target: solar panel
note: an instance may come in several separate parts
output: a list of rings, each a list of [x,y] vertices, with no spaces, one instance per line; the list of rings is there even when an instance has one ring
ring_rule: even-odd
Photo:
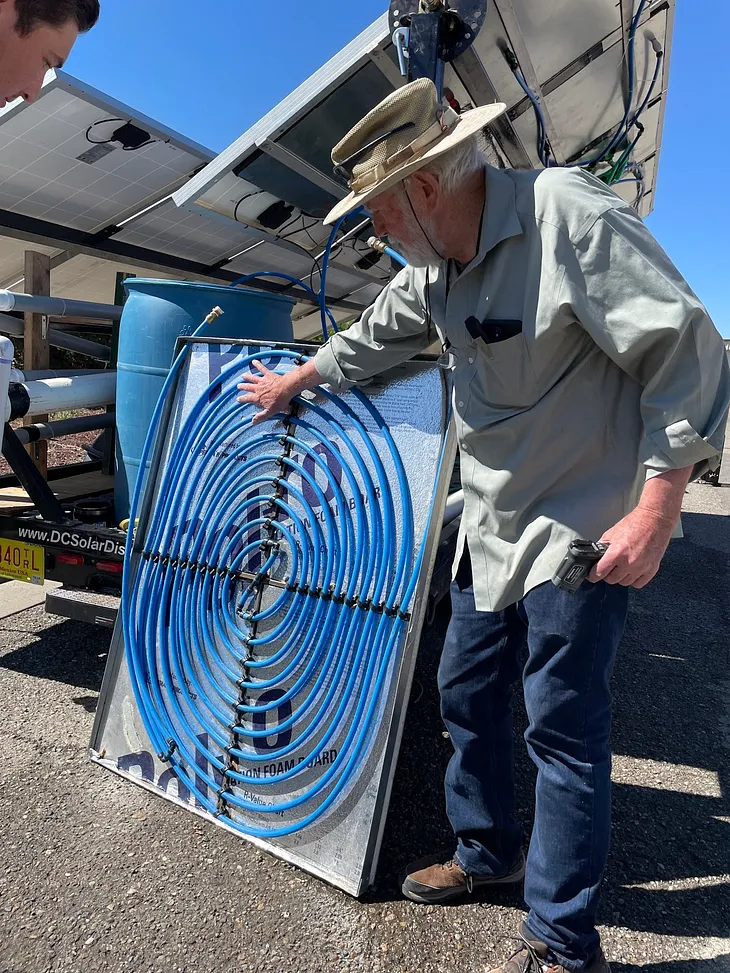
[[[157,123],[60,72],[49,72],[37,103],[28,104],[19,99],[0,112],[0,209],[90,232],[118,222],[177,187],[213,155],[206,149],[162,127]]]
[[[170,202],[170,193],[215,156],[208,149],[64,73],[48,72],[38,101],[30,105],[20,99],[0,110],[0,233],[6,234],[0,253],[0,284],[23,289],[24,251],[31,248],[51,255],[56,266],[51,284],[72,298],[111,301],[117,271],[174,277],[179,279],[231,281],[236,269],[226,270],[226,264],[252,247],[276,240],[267,227],[257,222],[257,215],[277,200],[253,188],[253,208],[244,204],[241,221],[224,220],[214,211],[183,212]],[[320,228],[312,235],[311,220],[301,220],[296,212],[287,234],[291,239],[276,245],[282,252],[275,265],[287,266],[287,255],[304,254],[303,272],[314,266],[306,248],[321,251],[327,233]],[[234,178],[237,193],[230,212],[241,199],[241,181]],[[260,264],[246,265],[245,271],[260,269]]]
[[[446,68],[445,82],[464,109],[503,99],[510,111],[486,133],[489,162],[522,168],[538,166],[535,112],[501,52],[505,46],[516,54],[526,80],[541,97],[555,158],[565,164],[580,153],[589,158],[593,143],[610,136],[623,117],[628,30],[639,3],[610,0],[552,0],[548,9],[529,0],[489,0],[486,19],[473,47]],[[334,182],[329,151],[356,120],[402,83],[385,14],[174,194],[175,204],[189,211],[213,213],[230,223],[236,220],[256,225],[263,208],[289,204],[294,215],[310,213],[314,221],[344,191]],[[652,209],[668,76],[674,0],[650,0],[643,8],[636,37],[634,107],[647,95],[657,60],[652,43],[659,43],[664,53],[657,84],[641,120],[645,130],[632,158],[643,165],[645,184],[640,193],[635,182],[615,187],[645,217]],[[360,250],[344,248],[335,255],[327,297],[366,306],[388,278],[390,267],[385,258],[368,270],[361,262],[368,245],[362,240]],[[254,260],[262,269],[287,267],[297,277],[307,273],[306,255],[277,253],[275,242],[248,255],[246,267]],[[308,233],[316,240],[325,239],[313,221]],[[314,250],[299,233],[295,240],[306,250]],[[347,280],[348,272],[359,277],[357,282]]]
[[[173,202],[169,201],[135,220],[114,236],[117,240],[195,260],[199,260],[212,264],[228,258],[248,245],[256,243],[259,238],[247,231],[245,226],[226,225],[220,221],[208,218],[203,213],[189,213],[176,207]]]

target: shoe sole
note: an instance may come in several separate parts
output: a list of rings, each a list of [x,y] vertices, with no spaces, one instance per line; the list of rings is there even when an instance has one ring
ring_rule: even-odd
[[[424,886],[416,882],[410,882],[407,876],[402,883],[401,890],[403,895],[410,900],[420,904],[437,904],[458,899],[468,894],[468,889],[464,887],[452,887],[441,889]],[[525,873],[525,862],[522,861],[519,868],[504,876],[474,877],[473,884],[473,890],[518,884],[523,880]]]

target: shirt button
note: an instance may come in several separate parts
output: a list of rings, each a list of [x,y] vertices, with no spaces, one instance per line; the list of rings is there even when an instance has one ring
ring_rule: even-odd
[[[463,401],[459,401],[457,404],[459,408],[463,408],[464,404],[464,402]]]
[[[474,362],[474,358],[473,357],[469,357],[468,359],[468,363],[471,364],[475,363]]]

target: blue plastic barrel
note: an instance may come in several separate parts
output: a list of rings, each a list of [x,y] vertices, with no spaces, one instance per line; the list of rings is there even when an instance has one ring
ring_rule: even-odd
[[[120,323],[116,409],[117,429],[115,495],[115,510],[118,523],[129,515],[130,500],[139,470],[141,454],[155,406],[171,364],[178,335],[193,333],[216,305],[226,313],[204,332],[210,336],[287,342],[293,338],[291,312],[295,301],[291,298],[247,289],[208,284],[137,278],[130,278],[124,284],[128,297]]]

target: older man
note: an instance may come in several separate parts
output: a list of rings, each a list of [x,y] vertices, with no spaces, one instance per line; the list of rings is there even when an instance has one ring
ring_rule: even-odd
[[[98,20],[100,9],[98,0],[0,0],[0,108],[20,97],[32,103],[38,96],[48,69],[61,67],[68,56],[79,34],[90,30]]]
[[[625,621],[629,587],[644,587],[654,576],[678,522],[687,481],[718,464],[730,394],[730,376],[722,342],[704,308],[632,209],[596,178],[577,168],[526,172],[493,169],[481,157],[474,133],[505,107],[495,106],[458,116],[438,103],[432,82],[421,79],[397,91],[364,118],[333,150],[333,160],[353,189],[328,221],[365,204],[376,226],[410,262],[352,328],[333,337],[310,362],[282,377],[264,368],[242,379],[242,400],[260,405],[259,421],[285,409],[293,395],[325,382],[340,391],[426,349],[437,331],[453,362],[454,410],[466,502],[452,588],[452,617],[439,672],[442,713],[455,750],[446,775],[446,807],[457,840],[454,855],[410,865],[402,892],[418,902],[445,902],[479,887],[521,882],[530,911],[520,930],[521,946],[499,969],[511,973],[542,967],[599,973],[608,969],[595,927],[596,908],[610,841],[610,675]],[[529,724],[525,740],[537,770],[535,821],[525,870],[514,799],[510,694],[519,673],[517,652],[526,633],[529,658],[522,674]],[[571,539],[600,539],[610,547],[587,583],[573,595],[549,583]]]

